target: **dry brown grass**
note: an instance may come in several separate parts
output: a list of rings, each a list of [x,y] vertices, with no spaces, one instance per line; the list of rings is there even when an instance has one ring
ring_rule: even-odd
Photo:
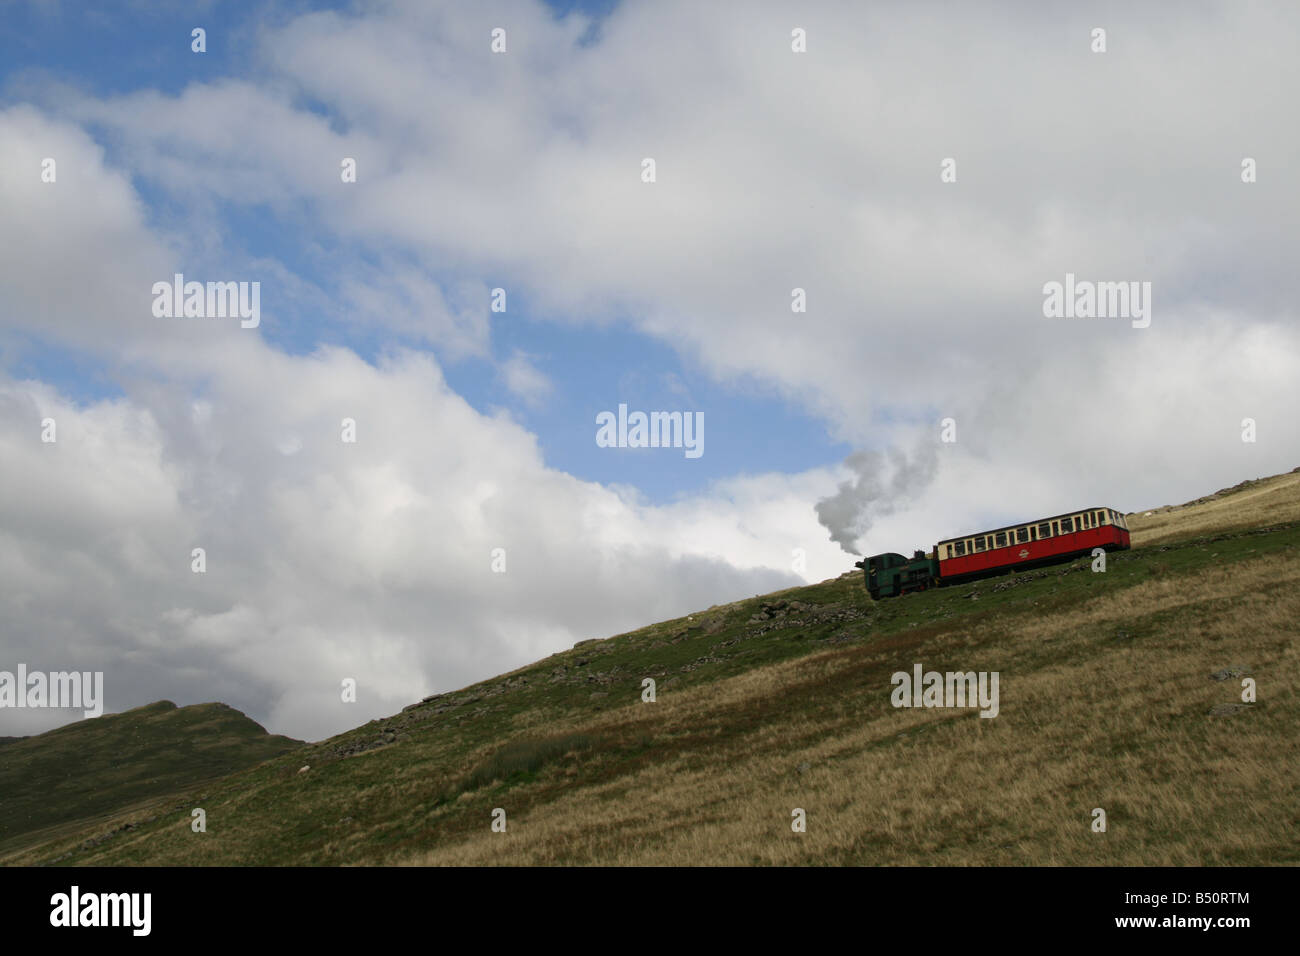
[[[1175,581],[1151,581],[1083,608],[926,640],[887,653],[872,647],[830,652],[754,671],[727,681],[606,714],[575,729],[595,735],[695,735],[694,745],[665,749],[662,759],[511,813],[510,796],[498,799],[510,815],[507,834],[489,832],[489,802],[482,807],[482,830],[400,862],[419,864],[541,864],[567,862],[650,865],[851,863],[1188,865],[1299,859],[1294,835],[1297,750],[1294,734],[1297,617],[1300,613],[1300,568],[1261,559]],[[888,674],[918,661],[933,666],[958,651],[962,668],[1002,673],[1001,716],[987,721],[969,711],[892,709]],[[1260,702],[1233,716],[1209,716],[1212,705],[1239,700],[1239,681],[1210,681],[1212,671],[1242,666],[1259,682]],[[1146,635],[1117,652],[1113,633],[1116,622],[1145,624]],[[1109,832],[1093,833],[1090,826],[1094,806],[1108,811]],[[808,833],[790,832],[791,809],[807,811]]]

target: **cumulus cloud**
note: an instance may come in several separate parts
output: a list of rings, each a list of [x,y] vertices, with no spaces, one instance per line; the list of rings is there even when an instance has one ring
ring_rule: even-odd
[[[719,491],[712,513],[724,533],[683,547],[675,512],[545,467],[535,437],[504,416],[480,414],[449,389],[432,354],[398,349],[372,365],[345,348],[324,348],[307,355],[287,355],[236,322],[161,320],[150,315],[149,285],[175,268],[167,238],[152,235],[123,175],[107,167],[93,142],[65,125],[26,108],[0,114],[0,146],[58,143],[63,179],[72,171],[101,187],[70,189],[86,216],[55,191],[47,199],[9,178],[12,256],[1,265],[4,287],[15,290],[4,311],[4,331],[97,353],[110,363],[121,397],[78,401],[46,382],[0,377],[0,529],[5,662],[47,669],[104,670],[110,711],[161,698],[228,701],[280,732],[316,738],[396,710],[427,692],[451,689],[554,652],[581,638],[606,635],[717,603],[797,583],[788,554],[809,537],[806,501],[787,497],[786,531],[779,536],[734,533],[744,506]],[[36,732],[69,718],[60,711],[4,711],[4,733]],[[539,395],[544,386],[518,354],[513,384]],[[102,283],[92,309],[67,274]],[[50,254],[43,260],[15,240],[25,230]],[[358,680],[358,704],[341,702],[341,680]],[[506,574],[491,570],[496,548],[505,549]],[[343,419],[356,422],[356,442],[342,441]],[[54,420],[56,442],[40,441],[44,420]],[[206,571],[192,571],[194,548],[205,550]],[[77,236],[57,256],[57,232]],[[765,556],[781,556],[767,565],[754,559],[754,539]],[[814,549],[813,567],[836,569]]]
[[[1293,11],[1215,7],[1174,20],[1152,12],[1112,9],[1108,53],[1090,53],[1091,14],[1060,7],[1028,18],[949,10],[940,26],[923,10],[808,7],[809,53],[792,55],[785,7],[757,4],[741,25],[723,9],[687,4],[622,3],[602,25],[599,42],[580,45],[588,21],[520,2],[482,12],[422,3],[374,5],[359,16],[322,11],[266,33],[260,64],[264,83],[197,84],[176,98],[150,93],[76,103],[70,114],[114,129],[140,174],[176,188],[252,204],[271,194],[306,201],[323,226],[350,240],[399,245],[428,260],[472,274],[508,272],[556,322],[624,317],[726,379],[757,374],[816,412],[855,446],[873,444],[882,406],[914,417],[926,408],[967,409],[1000,394],[1006,418],[1031,399],[1020,382],[1045,357],[1097,369],[1113,349],[1145,347],[1124,322],[1046,320],[1041,287],[1069,272],[1101,279],[1152,281],[1155,301],[1149,360],[1157,375],[1182,373],[1166,357],[1174,340],[1210,336],[1208,312],[1232,314],[1239,325],[1294,316],[1289,280],[1300,196],[1284,176],[1241,184],[1238,163],[1247,154],[1276,169],[1300,144],[1285,114]],[[356,190],[339,187],[336,155],[358,155],[364,172]],[[511,25],[511,53],[492,58],[483,39],[500,18]],[[240,144],[210,132],[261,116]],[[294,106],[298,91],[330,106],[336,120]],[[1049,390],[1031,397],[1073,415],[1071,400]],[[658,162],[658,182],[641,184],[639,163],[648,154]],[[808,312],[790,313],[794,287],[807,290]],[[958,182],[940,182],[940,162],[956,159]],[[1183,458],[1158,472],[1167,481],[1194,464]],[[220,174],[233,168],[247,172],[257,188]]]
[[[249,711],[280,731],[314,737],[389,713],[434,690],[450,689],[594,637],[800,581],[793,571],[754,566],[721,536],[706,551],[680,547],[675,516],[544,467],[532,435],[505,419],[481,416],[447,388],[431,358],[408,352],[376,367],[335,349],[302,360],[252,349],[242,365],[214,372],[204,404],[158,415],[126,398],[79,407],[38,382],[0,382],[0,449],[6,462],[0,564],[6,575],[6,655],[35,667],[105,670],[109,709],[162,695],[191,700],[217,697]],[[348,676],[359,682],[359,704],[342,704],[339,683]],[[58,424],[56,443],[40,442],[40,422],[50,417]],[[340,440],[344,417],[356,421],[356,443]],[[192,548],[205,549],[206,572],[192,571]],[[505,574],[492,570],[497,548],[504,549]]]

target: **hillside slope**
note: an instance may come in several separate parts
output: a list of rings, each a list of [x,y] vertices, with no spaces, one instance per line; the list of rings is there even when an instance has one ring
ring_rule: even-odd
[[[0,749],[0,851],[93,825],[97,821],[145,801],[169,795],[193,784],[224,776],[301,746],[301,741],[267,733],[260,725],[225,704],[211,703],[179,708],[168,700],[127,711],[83,720],[32,737],[8,738]]]
[[[1205,535],[1300,521],[1300,467],[1286,474],[1246,481],[1183,505],[1159,507],[1138,512],[1129,518],[1134,547],[1143,547],[1197,534]]]
[[[413,705],[401,713],[204,786],[193,797],[208,813],[208,833],[191,833],[188,807],[155,805],[9,855],[5,862],[103,864],[443,864],[600,863],[631,864],[1264,864],[1300,862],[1294,782],[1300,769],[1295,681],[1300,603],[1300,482],[1281,475],[1267,489],[1253,486],[1157,517],[1130,517],[1141,548],[1110,555],[1105,574],[1083,562],[871,603],[859,573],[721,607],[577,647],[507,675]],[[999,714],[984,720],[972,709],[894,708],[891,674],[924,670],[999,672]],[[1252,490],[1272,497],[1256,528],[1240,522],[1230,499]],[[657,701],[643,703],[643,679],[657,681]],[[1246,678],[1257,682],[1258,702],[1241,701]],[[790,830],[794,810],[806,812],[807,833]],[[496,808],[506,811],[506,833],[490,829]],[[1106,833],[1091,829],[1097,807],[1108,815]]]

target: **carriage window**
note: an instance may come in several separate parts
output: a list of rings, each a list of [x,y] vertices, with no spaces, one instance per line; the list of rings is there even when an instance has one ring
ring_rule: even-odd
[[[1095,511],[1094,514],[1094,521],[1095,525],[1100,525],[1104,523],[1104,513],[1101,511]]]
[[[1029,541],[1029,528],[1019,528],[1016,532],[1016,542],[1022,544]]]
[[[955,551],[955,556],[964,556],[966,552],[965,543],[964,541],[957,541],[953,547]]]
[[[1067,517],[1060,520],[1061,533],[1071,533],[1073,530],[1072,519]]]
[[[996,547],[1005,547],[1007,544],[1007,532],[1002,532],[996,534]]]
[[[985,537],[980,537],[975,539],[975,551],[982,551],[986,550]]]
[[[1043,523],[1038,526],[1038,535],[1039,539],[1048,537],[1051,535],[1051,531],[1049,523]]]
[[[1086,512],[1083,514],[1084,528],[1092,528],[1092,516],[1091,512]]]
[[[1058,522],[1051,522],[1052,535],[1055,535],[1059,533],[1059,526]]]

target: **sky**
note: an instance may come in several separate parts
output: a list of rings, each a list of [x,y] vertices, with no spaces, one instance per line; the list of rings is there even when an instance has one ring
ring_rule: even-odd
[[[858,555],[929,547],[940,538],[1091,505],[1140,511],[1297,466],[1300,353],[1294,263],[1300,253],[1295,5],[941,4],[602,2],[107,3],[13,0],[0,7],[0,671],[102,671],[108,712],[162,700],[230,703],[275,732],[316,740],[591,639],[850,570]],[[158,315],[156,282],[258,283],[258,317]],[[611,447],[598,439],[598,415],[677,411],[703,425],[699,447]],[[1047,285],[1067,282],[1125,283],[1146,314],[1048,315]],[[81,717],[81,710],[0,708],[0,736],[39,732]]]

